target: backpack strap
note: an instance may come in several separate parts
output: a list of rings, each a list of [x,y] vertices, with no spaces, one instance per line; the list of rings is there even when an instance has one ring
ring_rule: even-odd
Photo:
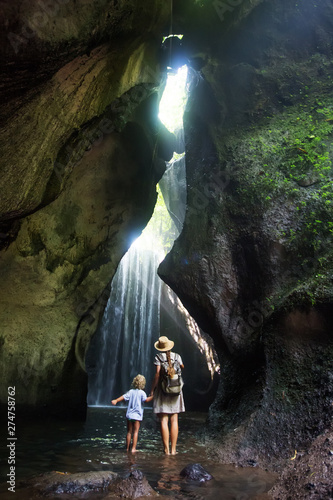
[[[170,356],[172,364],[172,366],[173,366],[176,360],[176,358],[175,353],[171,353]],[[168,363],[167,357],[165,360],[161,358],[159,354],[156,354],[156,355],[159,360],[161,364],[166,363]],[[173,355],[171,358],[171,354]]]
[[[160,362],[161,364],[165,363],[165,360],[161,359],[159,354],[156,354],[156,356]]]

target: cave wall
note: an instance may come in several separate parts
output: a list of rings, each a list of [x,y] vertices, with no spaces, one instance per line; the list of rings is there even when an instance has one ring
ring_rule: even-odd
[[[18,411],[64,415],[85,414],[87,385],[84,361],[87,346],[107,302],[107,288],[120,260],[134,236],[139,234],[151,216],[156,199],[156,183],[163,172],[164,162],[170,153],[169,136],[157,121],[157,90],[162,78],[158,52],[162,34],[169,17],[169,7],[160,1],[149,1],[139,6],[137,2],[111,1],[92,2],[1,2],[1,17],[6,29],[1,34],[2,105],[1,109],[0,210],[1,251],[0,256],[1,287],[0,292],[0,354],[1,402],[7,403],[7,386],[15,386]]]
[[[221,380],[217,397],[210,410],[209,422],[213,453],[226,462],[272,466],[292,455],[294,449],[306,445],[329,425],[333,413],[332,332],[332,117],[332,56],[333,10],[331,2],[291,2],[270,0],[257,2],[198,2],[185,31],[184,46],[194,77],[190,85],[191,93],[185,116],[186,156],[188,191],[187,211],[183,231],[159,269],[159,274],[176,293],[204,331],[213,337],[221,365]],[[188,14],[189,2],[183,1],[179,7],[178,16],[180,24]]]

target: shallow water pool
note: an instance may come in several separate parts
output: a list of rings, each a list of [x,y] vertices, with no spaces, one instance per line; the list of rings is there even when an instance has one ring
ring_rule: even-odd
[[[139,434],[137,454],[127,454],[125,447],[126,423],[125,416],[126,408],[102,407],[89,407],[86,422],[65,422],[57,421],[20,424],[17,430],[16,461],[16,484],[18,489],[20,481],[45,472],[56,471],[64,473],[72,473],[96,470],[113,470],[125,478],[134,469],[140,469],[154,489],[162,495],[167,495],[171,498],[183,498],[237,500],[244,500],[258,498],[268,498],[265,494],[273,485],[275,476],[257,468],[239,468],[219,464],[207,456],[205,444],[198,437],[198,433],[204,424],[207,415],[203,413],[189,412],[179,415],[179,427],[178,454],[174,456],[164,456],[158,423],[151,409],[146,409]],[[200,463],[215,479],[203,484],[186,481],[179,476],[180,471],[189,463]],[[6,476],[8,469],[6,458],[7,450],[5,445],[1,448],[2,464],[0,471],[2,486],[0,499],[14,498],[13,494],[6,492]],[[102,498],[107,494],[84,494],[83,499]],[[29,498],[22,489],[19,498]]]

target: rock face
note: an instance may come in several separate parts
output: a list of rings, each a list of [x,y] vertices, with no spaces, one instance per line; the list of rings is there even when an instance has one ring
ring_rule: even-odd
[[[28,409],[65,414],[84,413],[86,396],[85,351],[106,303],[105,290],[132,238],[139,234],[150,218],[156,199],[156,183],[163,172],[164,160],[170,158],[170,135],[158,124],[156,86],[162,80],[157,55],[163,28],[169,13],[163,2],[148,1],[140,8],[136,2],[97,1],[92,4],[67,2],[56,2],[46,8],[45,3],[21,1],[18,5],[3,1],[1,15],[6,27],[1,44],[3,77],[1,93],[5,103],[1,111],[1,184],[0,217],[1,243],[0,266],[1,272],[0,315],[1,321],[0,351],[1,402],[7,402],[7,386],[15,386],[17,406]]]
[[[332,498],[333,494],[332,478],[333,472],[333,436],[332,427],[326,431],[314,441],[307,452],[296,453],[284,470],[276,485],[269,492],[272,497],[277,500],[286,498],[290,498],[290,492],[292,492],[293,498],[318,500]]]
[[[280,457],[289,457],[295,448],[306,445],[330,424],[333,409],[332,334],[332,131],[332,70],[331,59],[333,12],[331,2],[322,1],[319,9],[309,0],[296,5],[283,1],[273,2],[242,2],[239,7],[222,8],[223,1],[198,8],[198,18],[194,14],[187,30],[198,29],[197,39],[188,35],[188,60],[196,62],[196,52],[201,44],[201,74],[196,74],[191,84],[192,90],[185,120],[188,192],[188,205],[183,232],[159,269],[160,276],[170,285],[199,324],[214,340],[221,364],[221,380],[218,395],[210,411],[211,436],[221,443],[217,454],[222,460],[245,464],[259,463],[271,466]],[[179,13],[180,20],[186,16],[186,1]],[[213,37],[219,28],[225,37]]]
[[[71,474],[55,471],[41,475],[36,478],[32,478],[22,484],[23,488],[31,488],[36,496],[36,492],[47,497],[54,497],[54,495],[69,494],[79,494],[106,491],[113,482],[117,480],[117,474],[111,471],[99,471],[83,472]]]
[[[2,194],[0,212],[4,220],[29,213],[37,208],[44,199],[47,184],[54,169],[54,163],[61,147],[65,145],[74,162],[104,131],[105,125],[96,126],[87,135],[84,126],[95,117],[100,117],[115,100],[140,83],[155,83],[160,80],[156,62],[156,54],[159,44],[155,37],[166,21],[168,12],[160,2],[146,2],[144,9],[133,2],[96,1],[92,6],[70,2],[57,2],[52,6],[36,1],[30,2],[23,0],[18,5],[3,1],[1,13],[6,30],[2,33],[1,54],[4,85],[1,90],[1,97],[7,103],[2,109],[1,119],[7,125],[2,135],[1,146],[7,161],[1,170],[3,182],[7,188]],[[67,144],[74,131],[77,136],[76,144]]]

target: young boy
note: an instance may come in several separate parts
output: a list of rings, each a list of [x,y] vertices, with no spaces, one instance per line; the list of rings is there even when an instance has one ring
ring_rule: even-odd
[[[132,381],[132,385],[133,389],[131,389],[126,393],[120,397],[111,401],[112,405],[115,405],[122,400],[129,401],[126,415],[127,421],[127,429],[126,442],[127,452],[130,452],[130,446],[132,435],[133,439],[131,452],[135,454],[137,444],[139,428],[143,417],[143,412],[142,403],[149,402],[153,399],[153,396],[147,396],[143,389],[145,388],[146,380],[143,375],[138,374]]]

